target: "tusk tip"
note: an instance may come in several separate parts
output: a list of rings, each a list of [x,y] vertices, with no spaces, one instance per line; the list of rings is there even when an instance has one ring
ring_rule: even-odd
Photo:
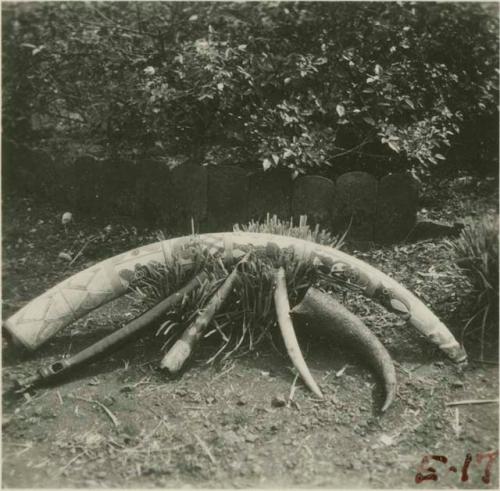
[[[388,392],[386,398],[382,407],[381,410],[382,413],[386,412],[386,411],[392,404],[395,398],[395,386],[392,390],[392,387]]]
[[[320,399],[324,399],[324,396],[319,388],[314,388],[316,389],[311,389],[314,394]]]

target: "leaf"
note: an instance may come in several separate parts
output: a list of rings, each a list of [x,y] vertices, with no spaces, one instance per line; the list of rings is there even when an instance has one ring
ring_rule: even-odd
[[[378,77],[379,76],[383,73],[383,70],[381,66],[377,64],[375,67],[375,73]]]
[[[344,106],[341,104],[337,104],[336,108],[337,114],[340,116],[338,117],[342,117],[344,116],[346,111],[345,110]]]
[[[213,95],[208,93],[205,93],[198,97],[199,102],[200,101],[203,101],[205,99],[213,99]]]
[[[446,160],[446,159],[443,155],[438,153],[437,155],[436,153],[434,157],[440,160]]]
[[[198,20],[198,15],[194,14],[195,15],[191,15],[188,20],[191,22],[195,22],[194,21]]]
[[[266,171],[272,167],[272,162],[268,159],[267,158],[263,160],[262,164],[264,171]]]
[[[390,300],[390,304],[392,308],[396,311],[401,314],[407,315],[411,313],[409,311],[405,304],[398,300],[394,298]]]
[[[275,154],[272,154],[272,158],[276,165],[277,165],[279,161],[279,157]]]
[[[372,126],[375,126],[376,124],[375,120],[373,118],[369,117],[364,117],[363,120],[366,123]]]
[[[220,91],[223,91],[224,87],[224,84],[221,82],[220,81],[217,85],[217,89]]]
[[[72,257],[71,255],[65,252],[61,252],[58,254],[58,258],[69,261],[71,261]]]
[[[388,141],[387,143],[390,148],[397,153],[401,152],[400,151],[399,145],[394,141]]]
[[[36,55],[37,54],[45,48],[45,46],[44,45],[40,45],[40,46],[35,48],[34,50],[33,48],[32,55]]]
[[[414,104],[411,100],[407,98],[406,100],[405,98],[405,102],[411,109],[415,110],[415,108]]]

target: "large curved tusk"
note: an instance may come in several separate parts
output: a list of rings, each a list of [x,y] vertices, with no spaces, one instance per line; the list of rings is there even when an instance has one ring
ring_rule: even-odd
[[[358,353],[370,365],[374,368],[377,374],[384,382],[386,398],[382,408],[382,413],[392,404],[396,394],[396,372],[391,357],[384,346],[359,318],[331,296],[314,288],[309,288],[301,302],[292,309],[291,313],[293,317],[303,322],[308,326],[321,328],[330,333],[335,341],[347,345]]]
[[[273,256],[279,250],[288,251],[300,260],[310,260],[324,271],[331,272],[358,286],[363,294],[378,301],[387,308],[401,315],[432,342],[438,346],[455,362],[466,362],[466,353],[448,329],[424,304],[405,288],[394,280],[366,263],[336,249],[289,236],[246,232],[227,232],[183,237],[166,240],[140,247],[103,261],[65,280],[30,302],[7,320],[4,325],[17,341],[30,349],[35,349],[61,329],[89,312],[126,292],[135,266],[156,262],[164,264],[172,262],[174,253],[193,240],[215,255],[230,249],[232,253],[223,255],[238,258],[250,250]],[[182,263],[188,268],[192,263],[192,259],[187,250]]]
[[[281,267],[275,272],[274,279],[275,288],[274,293],[274,300],[278,323],[285,345],[288,354],[298,372],[309,389],[320,398],[323,398],[323,395],[310,372],[304,359],[298,343],[290,316],[290,307],[288,299],[285,277],[285,270]]]

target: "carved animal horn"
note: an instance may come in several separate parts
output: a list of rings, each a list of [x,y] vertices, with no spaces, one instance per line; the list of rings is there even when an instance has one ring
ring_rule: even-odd
[[[396,372],[391,357],[383,345],[358,317],[331,296],[314,288],[309,288],[301,302],[292,309],[291,313],[294,318],[309,326],[319,328],[329,333],[336,343],[343,344],[354,350],[370,365],[374,368],[377,374],[384,382],[386,398],[381,410],[385,411],[393,402],[396,392]]]
[[[143,246],[103,261],[65,280],[50,290],[30,302],[7,320],[3,325],[18,342],[30,349],[36,349],[61,329],[95,309],[125,293],[135,266],[155,262],[165,264],[173,261],[175,251],[194,240],[213,254],[228,252],[224,257],[239,258],[252,249],[265,254],[273,253],[278,249],[290,251],[300,260],[311,260],[323,271],[337,275],[358,286],[362,293],[402,316],[433,343],[438,346],[455,362],[466,362],[466,353],[445,325],[416,297],[396,281],[364,262],[336,249],[289,236],[246,232],[229,232],[225,233],[204,234],[196,237],[189,236],[171,239]],[[187,256],[183,261],[184,267],[189,267],[191,260]]]
[[[290,316],[290,310],[285,279],[285,272],[283,268],[279,268],[274,275],[275,288],[274,293],[274,300],[278,323],[285,345],[288,354],[298,372],[309,389],[318,397],[323,398],[323,395],[310,372],[304,359],[298,343]]]

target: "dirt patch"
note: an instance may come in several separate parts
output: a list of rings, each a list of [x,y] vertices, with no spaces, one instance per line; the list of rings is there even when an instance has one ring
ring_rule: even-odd
[[[139,341],[90,366],[62,383],[23,396],[10,394],[3,397],[3,487],[176,487],[187,485],[202,487],[498,487],[497,463],[493,464],[489,483],[483,482],[488,456],[479,461],[477,454],[498,451],[498,404],[446,407],[448,401],[498,398],[497,347],[491,346],[487,353],[489,363],[472,362],[462,373],[412,329],[370,302],[349,294],[346,301],[386,345],[396,364],[399,388],[396,402],[383,417],[377,412],[383,398],[382,386],[359,361],[326,340],[299,336],[305,357],[326,398],[318,401],[298,382],[293,400],[288,400],[295,374],[282,349],[265,348],[217,367],[204,365],[215,348],[204,344],[181,378],[169,379],[157,369],[162,340],[154,336]],[[65,277],[102,258],[155,239],[155,233],[113,223],[111,232],[102,232],[106,224],[93,219],[75,224],[67,233],[59,226],[60,212],[22,199],[4,204],[4,247],[3,280],[4,316]],[[452,265],[443,241],[425,241],[416,244],[393,246],[355,254],[393,276],[421,296],[458,335],[463,321],[461,307],[468,294],[467,286]],[[32,355],[17,350],[3,341],[3,383],[6,388],[12,378],[30,374],[39,366],[81,349],[130,319],[130,302],[124,298],[76,323]],[[415,478],[424,455],[444,455],[448,462],[432,461],[439,480],[417,484]],[[93,234],[98,236],[71,266],[57,256],[66,249],[73,257]],[[494,196],[488,200],[469,194],[472,214],[494,205]],[[472,455],[466,483],[460,480],[467,453]],[[459,205],[453,203],[454,220],[462,217]],[[468,348],[472,359],[478,357],[472,346]],[[429,216],[439,213],[427,206]]]

